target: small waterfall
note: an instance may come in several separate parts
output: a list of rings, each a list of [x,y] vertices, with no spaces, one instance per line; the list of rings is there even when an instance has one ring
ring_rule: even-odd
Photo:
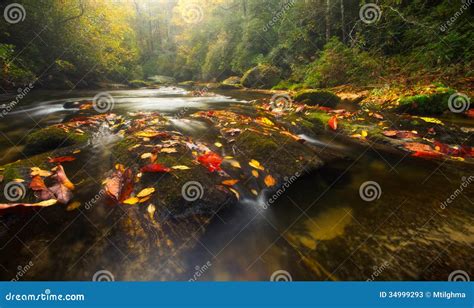
[[[95,132],[89,142],[93,149],[94,153],[102,152],[100,153],[110,154],[110,147],[121,138],[118,134],[116,134],[112,131],[107,123],[103,123],[97,132]]]

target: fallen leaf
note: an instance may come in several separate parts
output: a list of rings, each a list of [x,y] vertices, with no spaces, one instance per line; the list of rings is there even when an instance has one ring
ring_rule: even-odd
[[[154,214],[156,210],[156,207],[152,204],[150,204],[149,206],[148,204],[147,211],[149,213],[150,219],[152,219],[153,221],[154,217]]]
[[[75,201],[73,202],[67,206],[66,211],[72,211],[80,207],[81,206],[81,202],[77,201]]]
[[[135,136],[142,138],[149,138],[164,137],[168,136],[168,133],[164,132],[148,131],[143,131],[135,133]]]
[[[34,192],[35,190],[35,194],[39,199],[44,200],[54,199],[54,196],[52,192],[47,188],[41,176],[37,175],[33,177],[31,182],[29,186]]]
[[[219,148],[223,146],[222,143],[218,142],[215,142],[214,145]]]
[[[183,165],[176,165],[178,166],[173,166],[170,168],[177,170],[187,170],[191,169],[187,166]]]
[[[276,183],[276,181],[271,175],[267,175],[264,180],[264,182],[268,188],[269,187],[274,186]]]
[[[426,144],[414,142],[410,142],[412,143],[407,143],[403,146],[408,150],[414,152],[411,156],[420,157],[434,158],[443,156],[443,154],[439,152],[434,150],[431,146]]]
[[[444,125],[444,123],[440,120],[435,118],[429,117],[419,117],[419,118],[428,123],[431,123],[440,125]]]
[[[140,169],[141,172],[144,173],[153,173],[166,172],[170,172],[171,169],[160,164],[148,164]]]
[[[31,170],[31,174],[29,174],[33,177],[34,176],[48,177],[52,175],[52,172],[45,170],[43,170],[37,167],[32,167]]]
[[[259,177],[259,174],[257,170],[252,170],[251,172],[254,177],[257,178]]]
[[[222,184],[228,186],[232,186],[238,183],[240,181],[236,179],[228,179],[230,180],[226,180],[222,181]]]
[[[235,168],[241,168],[241,166],[239,162],[235,160],[232,160],[230,163],[231,166]]]
[[[251,193],[256,196],[258,195],[258,193],[255,189],[251,189]]]
[[[66,186],[59,182],[58,182],[51,187],[49,189],[55,196],[58,202],[62,203],[63,204],[68,204],[72,197],[73,196],[71,190],[66,187]]]
[[[234,192],[234,195],[238,198],[236,199],[240,199],[240,193],[236,190],[230,187],[227,188],[230,190],[233,194]]]
[[[133,205],[137,204],[139,202],[139,198],[135,197],[131,197],[133,198],[129,198],[123,201],[124,204]]]
[[[395,130],[385,130],[387,131],[383,131],[382,134],[387,137],[403,139],[410,139],[418,137],[418,135],[414,132],[399,130],[401,131]]]
[[[332,130],[337,130],[337,117],[335,116],[333,116],[329,119],[328,124]]]
[[[74,190],[75,188],[74,184],[70,181],[66,175],[66,174],[62,165],[58,165],[56,168],[56,172],[55,175],[57,179],[59,182],[70,190]]]
[[[72,156],[63,156],[61,157],[49,158],[48,162],[49,161],[51,163],[59,163],[68,162],[76,160],[76,158]]]
[[[256,169],[261,170],[262,170],[263,172],[264,168],[260,163],[259,161],[252,159],[249,163],[250,166]]]
[[[147,197],[155,192],[155,189],[153,188],[146,188],[142,190],[137,194],[138,199],[139,198],[143,198]]]
[[[144,153],[140,156],[142,160],[143,159],[147,159],[152,157],[154,155],[151,153]]]
[[[4,204],[0,204],[0,210],[5,209],[11,208],[19,206],[30,207],[46,207],[51,206],[57,203],[57,200],[55,199],[51,199],[49,200],[48,200],[36,203],[32,203],[32,204],[28,203],[24,203]]]
[[[209,152],[203,155],[202,155],[197,158],[199,163],[200,163],[207,168],[210,172],[218,171],[222,170],[220,166],[222,162],[222,157],[217,154],[213,152]]]
[[[265,117],[257,117],[255,121],[260,124],[269,126],[273,126],[275,125],[272,121]]]
[[[159,151],[162,153],[169,153],[167,154],[173,153],[177,153],[177,152],[176,148],[163,148]]]

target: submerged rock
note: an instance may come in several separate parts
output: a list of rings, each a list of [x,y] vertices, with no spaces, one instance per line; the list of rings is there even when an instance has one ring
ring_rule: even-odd
[[[294,100],[298,102],[304,103],[312,106],[317,105],[321,106],[334,108],[341,101],[339,97],[333,93],[329,91],[325,90],[304,90],[297,92],[294,96]]]

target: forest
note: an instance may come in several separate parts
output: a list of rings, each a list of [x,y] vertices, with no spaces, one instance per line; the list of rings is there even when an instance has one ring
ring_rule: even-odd
[[[423,1],[383,1],[371,7],[369,2],[349,0],[296,0],[292,1],[256,0],[206,0],[82,1],[28,0],[22,2],[24,19],[21,23],[2,23],[0,30],[0,59],[2,66],[1,84],[6,89],[35,80],[44,87],[68,89],[72,87],[86,88],[96,86],[101,82],[131,83],[157,75],[170,76],[179,81],[222,81],[233,76],[241,77],[252,68],[265,65],[272,80],[264,87],[330,87],[348,84],[361,85],[402,84],[420,81],[462,82],[461,77],[472,77],[472,49],[474,40],[471,23],[473,9],[469,2],[451,0]]]
[[[0,184],[0,280],[119,281],[469,281],[472,271],[474,174],[474,109],[471,103],[474,92],[474,47],[473,0],[70,0],[8,0],[0,3]]]

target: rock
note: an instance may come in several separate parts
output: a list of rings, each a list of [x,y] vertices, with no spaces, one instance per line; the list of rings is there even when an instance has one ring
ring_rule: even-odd
[[[26,137],[25,152],[27,154],[36,154],[48,151],[60,147],[65,147],[77,144],[82,144],[87,142],[90,136],[86,133],[82,134],[75,132],[67,132],[64,130],[55,126],[51,127],[44,128],[30,134]]]
[[[231,76],[223,81],[222,84],[231,85],[241,86],[241,77],[235,76]]]
[[[242,87],[242,85],[236,85],[220,83],[221,84],[218,84],[216,88],[218,89],[225,90],[230,90],[241,89]]]
[[[194,86],[195,84],[195,82],[190,80],[189,81],[185,81],[181,82],[178,83],[179,86],[190,87]]]
[[[449,97],[456,92],[452,89],[441,87],[436,89],[436,92],[429,94],[421,94],[413,96],[403,97],[399,99],[399,105],[396,109],[397,112],[413,114],[420,115],[437,115],[441,114],[449,109]]]
[[[326,107],[335,108],[340,101],[340,98],[332,92],[325,90],[303,90],[298,92],[294,96],[294,100],[298,102],[304,103],[308,105],[317,105]]]
[[[247,71],[242,78],[242,85],[249,88],[267,88],[269,89],[276,85],[280,80],[280,73],[281,73],[279,69],[273,66],[265,65],[259,65]]]
[[[133,88],[141,88],[149,86],[149,83],[142,80],[133,80],[128,82],[129,86]]]

